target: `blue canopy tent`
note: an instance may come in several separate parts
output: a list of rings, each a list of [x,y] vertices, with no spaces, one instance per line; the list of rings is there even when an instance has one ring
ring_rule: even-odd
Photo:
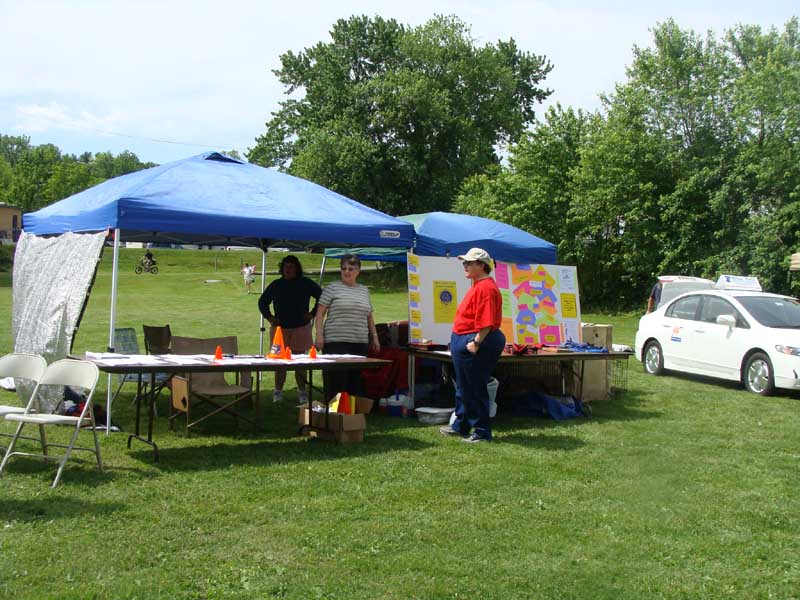
[[[411,246],[413,238],[412,226],[311,182],[277,171],[242,162],[215,152],[210,152],[112,179],[23,217],[23,228],[28,234],[43,235],[116,229],[124,241],[256,246],[263,249],[274,245],[325,246],[336,245]]]
[[[557,254],[555,245],[515,227],[493,220],[475,216],[441,212],[406,215],[398,218],[413,224],[416,231],[416,241],[413,250],[415,254],[426,256],[457,256],[465,253],[472,247],[480,247],[488,251],[494,259],[514,263],[528,263],[557,264]],[[379,248],[364,248],[350,249],[337,248],[325,250],[326,257],[339,257],[349,251],[357,253],[365,260],[398,261],[405,261],[405,249],[397,248],[392,252]]]
[[[271,246],[324,247],[334,245],[413,246],[413,226],[354,201],[314,183],[273,170],[246,163],[215,152],[203,154],[112,179],[32,213],[23,215],[23,228],[26,233],[41,236],[114,230],[114,240],[109,347],[114,347],[119,241],[255,246],[265,251]],[[262,274],[266,266],[266,256],[262,255]],[[263,352],[263,317],[260,344]]]

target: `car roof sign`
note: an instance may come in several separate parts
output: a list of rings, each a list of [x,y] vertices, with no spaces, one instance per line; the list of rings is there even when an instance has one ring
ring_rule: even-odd
[[[717,289],[724,290],[731,290],[754,291],[761,292],[762,288],[757,278],[752,276],[721,275],[716,284]]]

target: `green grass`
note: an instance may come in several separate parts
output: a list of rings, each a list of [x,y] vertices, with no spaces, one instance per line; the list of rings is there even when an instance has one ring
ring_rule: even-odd
[[[297,437],[293,393],[280,404],[266,403],[262,433],[237,432],[222,418],[188,438],[168,431],[161,417],[155,435],[163,456],[157,465],[144,444],[127,449],[125,433],[102,438],[105,474],[79,461],[69,463],[60,489],[50,490],[53,467],[18,458],[0,480],[0,597],[19,598],[701,598],[800,598],[799,403],[792,395],[759,399],[730,384],[684,376],[646,377],[631,360],[626,396],[595,405],[593,418],[563,423],[499,415],[495,424],[496,443],[474,447],[438,435],[437,428],[408,419],[369,416],[365,443],[346,446]],[[123,257],[118,326],[170,323],[175,333],[190,335],[238,334],[243,352],[258,349],[257,294],[246,295],[238,269],[246,254],[226,252],[214,271],[212,252],[158,253],[161,275],[132,275],[133,253]],[[74,351],[104,348],[108,331],[109,256],[103,262]],[[379,321],[403,318],[405,297],[395,275],[367,272]],[[584,315],[584,321],[614,324],[614,341],[632,344],[638,315]],[[11,281],[0,272],[0,322],[10,323]],[[129,393],[115,404],[114,417],[127,431],[132,425]],[[0,352],[11,350],[10,332],[0,329]]]

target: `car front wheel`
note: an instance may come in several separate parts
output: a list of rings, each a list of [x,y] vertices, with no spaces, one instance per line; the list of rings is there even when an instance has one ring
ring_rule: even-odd
[[[663,373],[663,357],[661,345],[656,341],[651,341],[647,343],[643,352],[643,366],[646,373],[653,375],[659,375]]]
[[[764,396],[768,396],[774,392],[774,376],[771,363],[768,357],[764,353],[756,352],[749,357],[745,365],[743,373],[743,385],[750,392]]]

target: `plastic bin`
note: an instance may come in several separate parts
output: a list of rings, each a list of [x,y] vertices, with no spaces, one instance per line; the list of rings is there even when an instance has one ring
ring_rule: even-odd
[[[489,418],[495,418],[497,410],[496,396],[499,385],[499,381],[495,378],[490,378],[489,382],[487,385],[487,391],[489,396],[490,410]],[[449,423],[452,424],[455,420],[455,413],[454,411],[450,418]]]

